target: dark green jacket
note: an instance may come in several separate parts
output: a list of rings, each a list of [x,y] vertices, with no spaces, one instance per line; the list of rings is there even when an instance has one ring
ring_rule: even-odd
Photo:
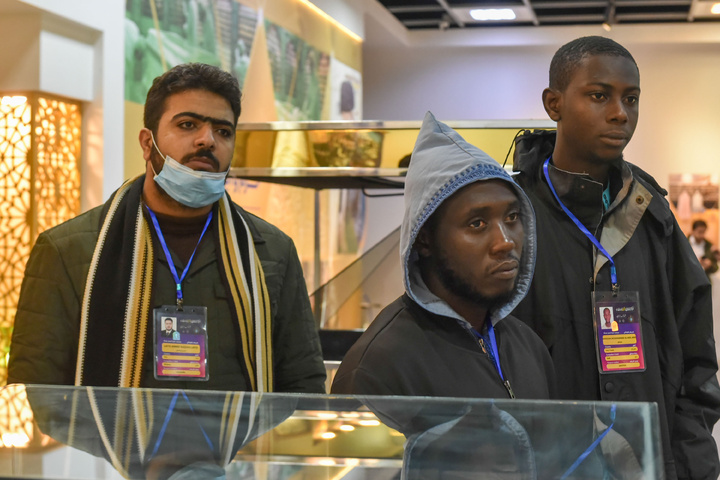
[[[73,385],[75,376],[82,300],[89,267],[99,233],[102,205],[41,234],[32,250],[23,281],[15,323],[10,354],[8,383],[58,384]],[[275,391],[324,393],[325,371],[318,337],[297,252],[291,239],[277,228],[235,205],[249,226],[264,272],[271,306]],[[152,332],[148,331],[141,383],[142,387],[204,389],[245,391],[249,389],[241,364],[242,353],[238,347],[237,328],[232,322],[226,291],[220,277],[213,238],[204,238],[196,254],[183,285],[185,305],[207,306],[208,312],[209,381],[157,381],[153,375]],[[153,229],[155,256],[152,307],[175,303],[174,281]],[[205,237],[212,237],[212,228]],[[108,338],[108,342],[123,340]],[[107,372],[115,377],[118,372]],[[175,257],[176,266],[181,262]]]

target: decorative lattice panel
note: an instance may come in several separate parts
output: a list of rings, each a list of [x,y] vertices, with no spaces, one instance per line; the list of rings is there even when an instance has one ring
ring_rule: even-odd
[[[23,96],[0,96],[0,233],[0,339],[0,385],[5,384],[8,356],[12,327],[25,266],[32,246],[39,233],[80,213],[80,192],[81,110],[79,104],[39,94],[31,94]]]
[[[23,386],[18,386],[5,390],[0,396],[0,447],[23,447],[29,444],[33,439],[34,428],[32,411],[28,402],[26,392]]]
[[[80,169],[79,165],[81,145],[81,117],[79,105],[57,100],[39,97],[35,114],[35,127],[34,146],[36,150],[37,167],[34,182],[36,207],[37,231],[36,235],[49,228],[78,215],[80,211]]]

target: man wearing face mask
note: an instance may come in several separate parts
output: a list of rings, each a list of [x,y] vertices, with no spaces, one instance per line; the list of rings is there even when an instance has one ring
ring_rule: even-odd
[[[155,79],[148,93],[139,139],[146,165],[146,174],[124,183],[106,203],[39,235],[28,262],[17,311],[10,355],[8,383],[16,383],[324,393],[325,372],[319,342],[297,253],[292,240],[272,225],[248,213],[231,201],[224,188],[234,149],[235,129],[240,112],[240,90],[235,78],[217,68],[202,64],[183,64]],[[175,317],[181,340],[172,342],[162,336],[165,317]]]

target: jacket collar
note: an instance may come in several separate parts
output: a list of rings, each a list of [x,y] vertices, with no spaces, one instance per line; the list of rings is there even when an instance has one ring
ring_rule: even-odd
[[[251,214],[246,211],[241,207],[235,203],[231,201],[231,205],[235,207],[240,216],[244,219],[250,231],[251,235],[253,239],[253,243],[257,245],[266,243],[266,241],[257,227],[253,219]]]
[[[548,170],[554,189],[563,203],[591,232],[595,231],[600,224],[604,215],[608,215],[619,206],[628,195],[634,182],[633,172],[627,162],[621,160],[610,168],[611,191],[613,195],[613,201],[605,213],[602,201],[602,193],[605,187],[587,174],[569,172],[558,168],[550,164]],[[556,139],[556,131],[536,130],[532,132],[526,130],[516,141],[516,146],[513,169],[526,175],[535,181],[547,183],[543,173],[543,162],[552,155]],[[555,202],[551,192],[547,189],[547,195]]]
[[[602,198],[603,185],[593,180],[589,175],[567,172],[550,165],[549,176],[560,199],[581,221],[593,234],[602,223],[602,230],[599,240],[611,257],[618,253],[627,243],[634,233],[646,211],[663,226],[667,236],[672,230],[673,224],[672,215],[663,196],[664,192],[649,175],[632,165],[622,160],[611,168],[611,182],[616,182],[614,199],[607,211],[603,213]],[[527,131],[516,140],[516,152],[514,158],[514,170],[526,175],[534,181],[546,183],[542,170],[542,164],[552,153],[556,136],[554,131]],[[602,255],[598,255],[594,268],[594,277],[608,260]],[[550,204],[558,205],[548,187],[540,190]]]

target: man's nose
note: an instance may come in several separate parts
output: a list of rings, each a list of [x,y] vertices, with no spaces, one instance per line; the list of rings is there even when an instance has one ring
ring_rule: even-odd
[[[493,226],[492,249],[492,253],[500,253],[504,254],[515,249],[515,242],[512,235],[510,233],[508,226],[503,222],[498,222]]]
[[[210,150],[214,149],[215,144],[214,131],[212,125],[208,123],[204,123],[198,130],[198,133],[195,142],[196,147],[201,148],[210,149]]]
[[[628,114],[627,110],[628,106],[624,103],[622,99],[618,99],[610,102],[609,108],[610,108],[609,114],[610,120],[615,122],[624,123],[628,121]]]

